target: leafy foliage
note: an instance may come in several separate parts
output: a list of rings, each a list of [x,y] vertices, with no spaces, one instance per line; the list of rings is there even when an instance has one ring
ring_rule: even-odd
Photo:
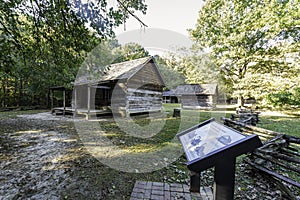
[[[274,78],[283,75],[291,79],[297,78],[299,73],[299,44],[300,22],[299,18],[300,6],[299,1],[281,1],[273,0],[269,1],[265,0],[259,1],[253,0],[247,1],[225,0],[209,0],[200,11],[198,21],[195,29],[190,31],[191,37],[197,42],[199,49],[210,48],[214,56],[214,63],[222,70],[223,76],[226,81],[228,87],[228,91],[235,97],[243,97],[249,95],[252,89],[247,82],[253,74],[252,80],[256,77],[262,78],[261,74],[271,74]]]
[[[196,49],[190,48],[191,49],[181,48],[173,52],[169,52],[168,55],[164,56],[161,61],[166,67],[165,69],[161,69],[162,73],[165,74],[167,82],[170,88],[176,88],[180,84],[186,83],[191,84],[207,84],[216,83],[220,86],[218,91],[223,91],[222,84],[223,86],[222,80],[220,76],[220,71],[216,65],[213,62],[209,53],[205,53]],[[166,73],[163,71],[167,69]]]
[[[185,78],[181,73],[177,71],[169,65],[168,66],[167,60],[158,56],[155,56],[156,63],[160,72],[161,75],[165,83],[166,90],[174,89],[179,85],[184,83],[185,82]]]
[[[129,43],[122,46],[118,44],[117,40],[113,39],[101,43],[88,53],[79,70],[77,76],[88,76],[88,78],[95,81],[100,79],[111,64],[123,62],[144,57],[149,56],[149,53],[140,45],[136,43]]]
[[[183,74],[186,78],[186,82],[190,84],[197,83],[217,83],[218,81],[218,77],[219,71],[214,63],[212,62],[209,54],[200,54],[192,52],[186,54],[182,53],[175,55],[171,55],[168,60],[167,62],[177,71]]]
[[[300,107],[300,88],[298,87],[299,88],[294,88],[294,89],[290,91],[286,90],[277,92],[276,93],[272,93],[267,96],[267,100],[271,103],[271,105],[275,107],[279,107],[296,106]]]
[[[112,62],[117,63],[132,60],[149,56],[149,52],[146,50],[140,45],[136,43],[127,43],[127,44],[115,48],[113,53],[115,56],[115,60]]]
[[[104,42],[108,38],[114,37],[113,28],[124,22],[129,16],[129,12],[142,11],[144,14],[147,8],[143,1],[130,0],[123,3],[122,6],[118,3],[115,7],[109,6],[106,0],[89,1],[73,0],[38,0],[34,1],[30,0],[0,0],[0,49],[2,53],[0,56],[0,89],[1,107],[29,104],[47,105],[47,98],[50,86],[61,86],[70,87],[75,78],[77,71],[87,54],[97,45]]]

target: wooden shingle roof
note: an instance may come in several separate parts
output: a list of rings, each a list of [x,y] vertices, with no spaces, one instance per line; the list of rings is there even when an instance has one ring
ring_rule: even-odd
[[[116,80],[127,79],[131,77],[137,72],[147,63],[153,58],[151,57],[145,57],[143,58],[137,59],[119,63],[113,64],[109,66],[101,79],[105,81],[108,80]]]
[[[172,89],[168,91],[165,91],[161,94],[164,96],[176,96],[175,91],[176,90]]]
[[[84,75],[76,78],[75,85],[92,84],[113,80],[129,79],[130,78],[135,74],[149,62],[153,59],[150,55],[149,57],[146,57],[128,61],[109,65],[105,67],[106,68],[102,71],[98,69],[94,69],[93,72]]]
[[[217,94],[217,84],[186,84],[182,85],[179,85],[176,89],[176,95],[197,95],[201,94],[208,95],[213,95]]]

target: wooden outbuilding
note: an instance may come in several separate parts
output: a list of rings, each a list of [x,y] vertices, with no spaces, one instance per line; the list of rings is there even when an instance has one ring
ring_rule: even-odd
[[[50,87],[49,91],[51,102],[50,107],[51,105],[51,113],[54,114],[61,114],[65,115],[67,113],[68,115],[68,108],[70,107],[72,96],[72,90],[63,86],[56,86],[54,87]]]
[[[182,85],[179,85],[176,89],[176,94],[180,99],[181,103],[181,107],[184,109],[212,109],[216,107],[217,100],[218,94],[218,89],[217,84],[186,84]]]
[[[162,92],[165,84],[152,56],[110,65],[106,67],[103,73],[99,75],[99,77],[93,75],[93,78],[86,76],[78,77],[75,83],[73,98],[73,109],[77,112],[84,110],[89,114],[95,114],[109,112],[117,113],[123,116],[128,116],[134,113],[145,113],[162,111]]]
[[[178,103],[178,99],[175,93],[175,90],[174,89],[170,89],[172,90],[165,91],[162,93],[163,97],[163,102],[166,103]]]

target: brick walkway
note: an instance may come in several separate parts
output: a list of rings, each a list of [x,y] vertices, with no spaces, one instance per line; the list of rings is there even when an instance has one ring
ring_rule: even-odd
[[[131,194],[130,200],[212,200],[213,198],[212,192],[210,188],[209,187],[201,188],[200,190],[200,194],[194,193],[190,193],[188,185],[171,183],[154,182],[136,181],[135,185]]]

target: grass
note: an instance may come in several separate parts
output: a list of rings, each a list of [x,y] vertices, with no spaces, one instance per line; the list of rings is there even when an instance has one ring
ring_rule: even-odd
[[[35,114],[43,112],[49,112],[49,110],[12,110],[14,111],[10,111],[0,112],[0,120],[3,119],[16,118],[18,114],[19,115],[30,114]]]
[[[261,120],[258,126],[266,129],[278,132],[285,133],[285,134],[293,136],[300,137],[300,117],[292,116],[264,116],[260,117]]]
[[[129,132],[133,132],[133,135],[121,129],[117,123],[113,122],[100,122],[101,129],[106,132],[106,136],[115,144],[129,152],[144,152],[155,151],[173,142],[176,137],[176,134],[193,126],[213,117],[219,120],[221,116],[230,114],[223,111],[208,111],[186,110],[181,110],[181,117],[173,117],[173,110],[176,108],[180,108],[180,104],[164,104],[164,113],[167,114],[163,117],[158,115],[157,117],[153,116],[147,118],[139,116],[133,117],[134,121],[130,119],[125,122],[126,126],[130,128]],[[154,135],[148,134],[152,137],[148,137],[142,138],[143,134],[147,135],[149,131],[153,131]],[[158,129],[161,128],[160,132],[155,132],[154,130]],[[147,131],[144,134],[143,131]],[[155,127],[160,126],[162,127]]]

